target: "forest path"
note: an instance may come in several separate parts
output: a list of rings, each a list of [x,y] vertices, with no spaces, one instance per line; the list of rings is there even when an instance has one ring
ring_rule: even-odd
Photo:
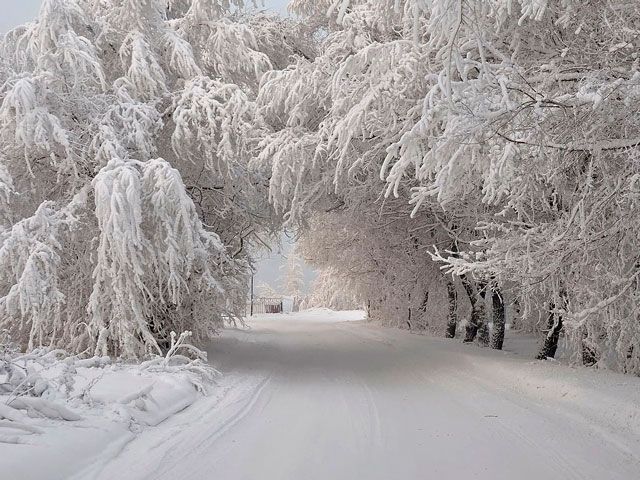
[[[540,479],[551,480],[640,479],[640,438],[633,413],[637,379],[533,362],[514,354],[490,351],[455,342],[376,327],[360,321],[340,321],[340,314],[321,313],[265,317],[252,321],[250,330],[229,330],[211,346],[210,358],[224,373],[217,394],[205,399],[153,429],[144,432],[109,461],[95,469],[95,479],[329,480],[388,479]]]

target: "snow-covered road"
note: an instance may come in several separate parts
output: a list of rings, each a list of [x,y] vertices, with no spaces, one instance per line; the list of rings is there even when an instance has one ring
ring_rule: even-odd
[[[341,316],[314,314],[256,319],[249,330],[230,330],[211,346],[210,357],[225,374],[216,395],[205,399],[120,448],[108,448],[104,460],[81,473],[77,478],[122,479],[309,480],[438,479],[634,480],[640,478],[640,381],[636,378],[536,362],[509,352],[494,352],[450,341],[384,329],[355,321],[340,322]]]

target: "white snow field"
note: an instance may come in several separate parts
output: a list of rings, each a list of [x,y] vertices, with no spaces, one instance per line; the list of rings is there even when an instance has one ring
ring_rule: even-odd
[[[209,367],[198,366],[197,362],[179,365],[170,365],[161,358],[139,364],[112,363],[108,356],[81,360],[71,356],[59,356],[59,351],[44,353],[37,351],[31,354],[18,355],[9,359],[19,370],[24,369],[28,376],[23,382],[32,384],[34,389],[41,390],[41,396],[17,396],[0,392],[0,480],[65,479],[84,470],[89,463],[96,465],[109,460],[140,433],[159,424],[197,401],[209,387],[216,372]],[[0,371],[0,384],[6,385],[6,372]]]
[[[123,479],[308,480],[436,479],[637,480],[640,476],[640,378],[535,361],[514,353],[492,351],[454,341],[384,329],[360,320],[362,313],[318,311],[255,317],[247,330],[228,330],[210,346],[209,357],[223,374],[213,394],[135,436],[118,437],[80,465],[76,450],[61,451],[58,459],[39,456],[37,447],[16,444],[10,448],[35,448],[27,463],[42,473],[42,461],[49,464],[46,476],[29,476],[29,468],[22,469],[23,478]],[[77,466],[75,475],[57,465],[66,461]],[[7,447],[0,445],[0,473],[6,461]]]

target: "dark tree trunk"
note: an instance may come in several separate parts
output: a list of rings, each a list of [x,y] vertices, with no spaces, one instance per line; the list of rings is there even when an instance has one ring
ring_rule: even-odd
[[[424,318],[426,313],[428,298],[429,300],[429,293],[427,290],[421,304],[417,310],[417,314],[420,328],[425,330],[428,326],[428,321]],[[411,317],[411,308],[410,310],[410,319]]]
[[[598,356],[597,349],[592,345],[588,342],[586,328],[583,333],[582,348],[582,359],[583,365],[588,366],[592,366],[596,364],[598,360]]]
[[[594,349],[588,345],[583,341],[582,348],[582,357],[583,365],[588,366],[592,366],[596,364],[598,360],[598,356],[595,349]]]
[[[426,313],[427,305],[429,298],[429,291],[426,291],[425,296],[423,300],[419,309],[423,314]]]
[[[520,303],[517,298],[513,301],[513,307],[514,317],[511,324],[512,326],[511,328],[515,330],[520,330],[522,327],[521,310]]]
[[[479,345],[483,347],[488,347],[490,344],[490,333],[488,323],[484,322],[478,329],[477,334],[477,340]]]
[[[486,282],[481,282],[478,284],[480,288],[479,292],[482,312],[482,318],[483,322],[478,328],[477,334],[478,344],[484,347],[488,347],[490,343],[490,335],[488,322],[486,317],[485,308]]]
[[[478,329],[479,325],[478,326],[477,312],[476,305],[477,301],[474,290],[469,280],[463,275],[461,279],[463,286],[469,298],[471,305],[472,310],[471,313],[471,317],[469,321],[465,327],[465,333],[464,342],[473,342],[477,334]]]
[[[483,298],[479,296],[471,282],[466,275],[461,275],[461,280],[464,288],[469,298],[472,308],[470,321],[466,324],[464,342],[466,343],[474,341],[478,332],[486,323],[486,315]]]
[[[555,357],[556,352],[559,340],[560,333],[563,327],[562,316],[553,313],[555,306],[552,302],[550,305],[550,311],[547,324],[547,335],[540,350],[536,358],[542,360]]]
[[[629,373],[633,370],[630,370],[629,365],[632,364],[633,357],[634,353],[634,346],[632,345],[627,349],[626,361],[622,369],[623,374],[624,373]]]
[[[505,306],[499,290],[496,287],[492,292],[492,301],[493,323],[493,329],[491,341],[491,348],[501,350],[504,342],[505,328]]]
[[[447,280],[447,290],[449,305],[448,319],[446,331],[446,338],[455,338],[456,331],[457,325],[457,293],[455,285],[452,281]]]

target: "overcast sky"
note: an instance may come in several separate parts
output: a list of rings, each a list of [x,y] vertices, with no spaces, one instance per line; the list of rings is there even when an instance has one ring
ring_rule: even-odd
[[[0,11],[2,12],[0,15],[0,32],[5,32],[10,29],[27,21],[33,20],[37,15],[41,0],[0,0]]]
[[[35,19],[37,15],[41,0],[0,0],[0,32],[5,32],[16,26],[28,21]],[[285,14],[288,0],[265,0],[264,4],[267,9],[275,10]]]
[[[16,26],[36,18],[42,0],[0,0],[0,33],[5,32]],[[280,284],[280,278],[282,274],[280,267],[284,264],[284,256],[292,250],[292,244],[283,235],[283,246],[281,254],[276,246],[273,253],[264,257],[257,265],[258,269],[255,281],[256,285],[263,283],[267,283],[277,290]],[[265,8],[285,13],[288,0],[265,0]],[[315,274],[310,268],[305,268],[305,286],[308,287]]]

